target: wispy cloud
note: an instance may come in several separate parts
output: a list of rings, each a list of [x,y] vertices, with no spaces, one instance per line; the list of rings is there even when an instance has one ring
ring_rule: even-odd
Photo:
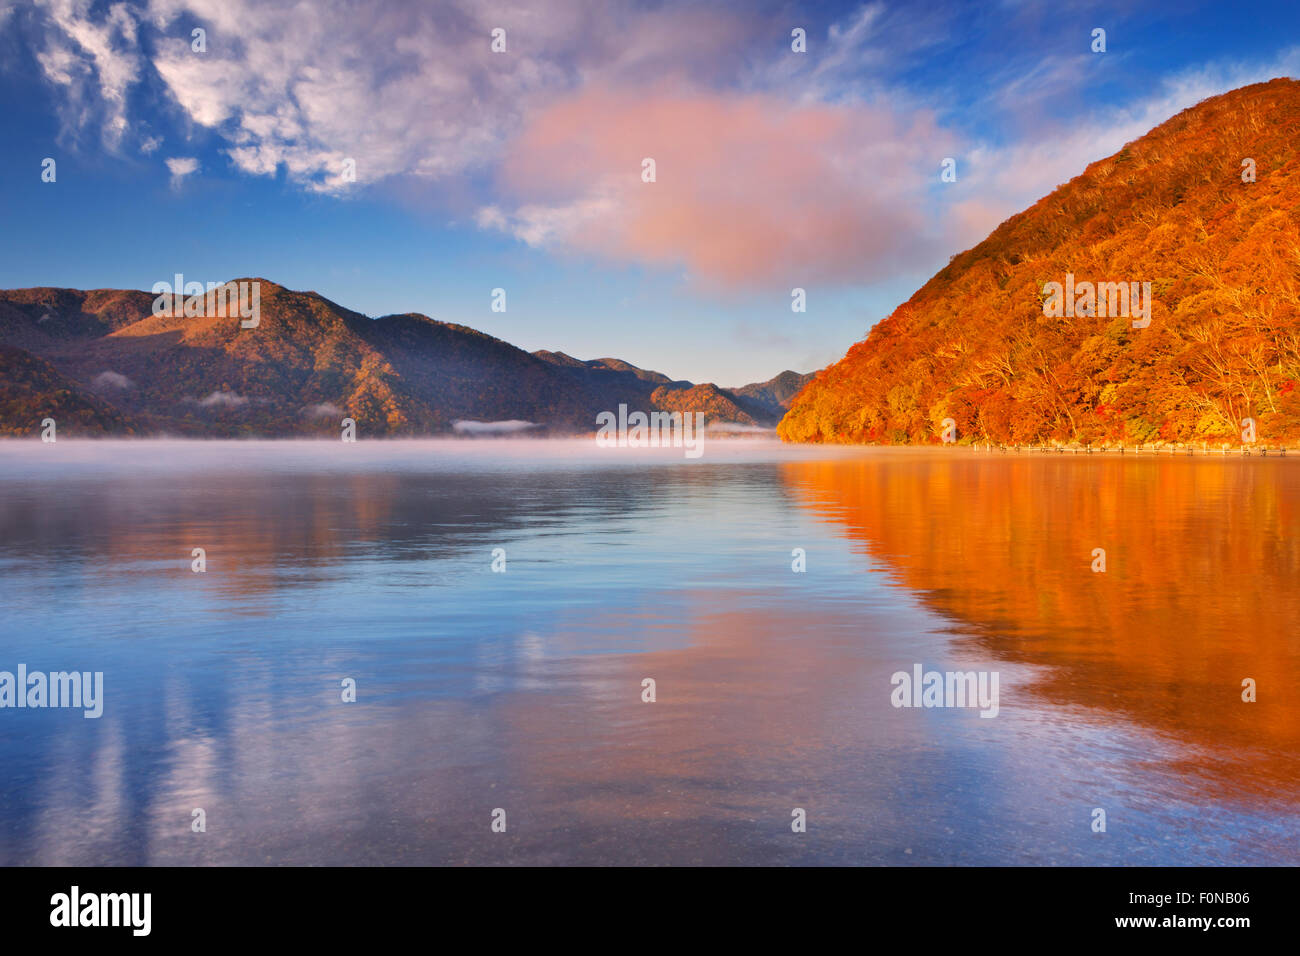
[[[456,432],[469,435],[498,435],[519,434],[539,427],[536,423],[520,420],[508,420],[487,422],[470,420],[458,420],[453,423],[453,428]]]
[[[199,169],[199,163],[197,159],[192,157],[173,157],[165,159],[165,163],[171,175],[171,180],[173,187],[178,186],[186,177],[191,175]]]
[[[1144,97],[1124,105],[1095,110],[1085,122],[1044,123],[1034,136],[997,146],[972,142],[962,159],[963,174],[951,190],[952,201],[944,212],[957,251],[976,244],[1001,222],[1084,171],[1086,165],[1106,157],[1182,111],[1210,97],[1243,86],[1283,76],[1300,76],[1300,45],[1267,62],[1211,64],[1170,76]],[[1002,91],[1005,108],[1018,109],[1017,94],[1036,102],[1040,94],[1030,87]]]
[[[335,419],[343,418],[343,410],[333,403],[326,402],[303,407],[303,411],[304,417],[312,420]]]
[[[1086,55],[1086,30],[1072,28],[1061,55],[1032,54],[1035,41],[1063,27],[1036,9],[1008,3],[992,14],[997,29],[1023,31],[1026,54],[988,68],[986,88],[969,96],[993,122],[967,122],[953,104],[954,72],[914,67],[971,52],[948,7],[920,8],[874,0],[846,11],[836,22],[810,20],[814,12],[773,5],[761,16],[739,6],[566,0],[446,0],[436,6],[385,0],[362,7],[340,0],[144,0],[137,6],[81,0],[37,0],[26,22],[41,73],[57,92],[60,114],[70,134],[97,128],[105,145],[154,155],[161,141],[154,124],[136,121],[142,103],[166,103],[168,150],[195,154],[165,160],[174,184],[219,162],[198,147],[213,142],[233,170],[251,176],[285,175],[304,190],[334,195],[377,182],[474,182],[477,226],[539,248],[685,272],[714,287],[793,285],[815,281],[865,284],[973,245],[1002,220],[1183,108],[1235,86],[1297,71],[1295,50],[1269,62],[1213,65],[1167,78],[1148,93],[1093,103],[1098,61]],[[959,181],[936,189],[941,159],[957,158]],[[809,53],[791,52],[789,31],[807,28]],[[1056,118],[1055,104],[1088,102],[1087,112]],[[640,182],[641,160],[656,160],[657,182]],[[490,49],[495,28],[506,30],[506,53]],[[191,30],[206,30],[206,51],[193,49]]]
[[[249,399],[236,393],[228,391],[213,391],[202,399],[186,398],[185,401],[197,404],[202,407],[209,408],[238,408],[247,404]]]
[[[59,106],[66,131],[79,132],[98,114],[104,142],[112,148],[119,144],[128,127],[127,104],[128,89],[140,78],[141,67],[135,14],[123,3],[114,4],[101,16],[93,16],[91,0],[44,0],[40,5],[48,18],[48,26],[35,56],[46,79],[64,91]]]
[[[133,383],[126,375],[110,370],[106,370],[95,376],[91,382],[91,387],[99,390],[110,389],[118,389],[125,390],[133,387]]]

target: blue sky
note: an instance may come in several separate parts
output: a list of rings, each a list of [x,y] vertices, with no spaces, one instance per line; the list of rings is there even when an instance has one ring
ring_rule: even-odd
[[[0,219],[0,286],[148,287],[177,273],[202,282],[252,275],[313,291],[369,315],[414,311],[477,328],[527,349],[554,348],[585,358],[614,356],[681,378],[735,385],[831,363],[956,253],[977,243],[999,222],[1178,111],[1219,92],[1300,70],[1300,5],[1293,3],[1046,3],[640,4],[562,2],[310,3],[168,0],[117,4],[56,0],[0,6]],[[808,312],[791,313],[791,288],[806,288]],[[641,181],[641,158],[656,158],[656,182]],[[940,182],[941,161],[956,159],[957,182]],[[492,289],[506,289],[506,312],[490,311]],[[791,50],[791,29],[806,30],[806,54]],[[1106,30],[1106,52],[1091,52],[1093,29]],[[44,158],[57,161],[55,182],[41,182]],[[505,29],[505,52],[490,49],[495,28]],[[205,50],[194,50],[192,29],[204,29]]]

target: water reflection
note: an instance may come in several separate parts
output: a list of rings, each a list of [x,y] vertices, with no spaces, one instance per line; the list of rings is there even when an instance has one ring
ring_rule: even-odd
[[[1032,690],[1054,706],[1084,705],[1095,719],[1135,720],[1187,745],[1180,769],[1216,791],[1300,800],[1300,712],[1293,692],[1300,673],[1300,465],[1284,460],[1145,459],[972,456],[871,457],[856,463],[793,463],[782,466],[785,478],[812,511],[841,525],[902,584],[932,608],[962,625],[974,641],[1000,659],[1047,667]],[[1253,678],[1259,688],[1256,704],[1242,702],[1242,679]],[[1105,549],[1106,572],[1092,571],[1095,548]]]
[[[58,465],[30,450],[0,459],[0,665],[104,670],[108,703],[99,722],[52,711],[0,712],[0,863],[1174,863],[1296,862],[1296,711],[1286,682],[1296,677],[1296,485],[1288,462],[982,460],[932,454],[714,445],[702,460],[594,458],[586,445],[379,443],[341,464],[334,446],[124,446],[72,446]],[[889,705],[889,674],[913,663],[1002,673],[1002,712],[896,710]],[[1088,829],[1091,807],[1106,806],[1113,824],[1102,839]],[[1240,677],[1259,681],[1259,704],[1240,704]],[[792,808],[808,810],[808,833],[790,832]],[[1093,547],[1107,548],[1107,573],[1089,571]],[[207,549],[208,572],[189,571],[194,546]],[[508,832],[489,831],[493,808],[507,809]],[[340,701],[341,678],[357,680],[357,703]],[[791,572],[792,548],[807,550],[808,573]],[[641,703],[642,678],[657,680],[658,701]],[[190,831],[192,808],[207,811],[208,832]],[[505,574],[489,570],[494,547],[508,554]]]

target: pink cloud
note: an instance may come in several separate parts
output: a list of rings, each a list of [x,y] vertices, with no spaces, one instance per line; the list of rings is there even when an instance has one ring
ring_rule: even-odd
[[[814,280],[869,281],[886,275],[933,247],[924,205],[925,190],[937,181],[941,159],[952,151],[952,140],[925,111],[902,117],[887,108],[864,105],[791,104],[764,94],[662,93],[626,90],[582,93],[541,110],[510,145],[501,172],[502,193],[516,202],[512,210],[491,207],[479,214],[480,225],[506,229],[527,242],[641,264],[685,267],[692,276],[722,286],[795,285]],[[641,181],[642,159],[655,159],[657,182]]]
[[[979,199],[967,199],[953,205],[947,217],[948,230],[953,239],[953,248],[958,251],[969,249],[981,242],[1001,224],[1018,210],[1006,202],[992,202]]]

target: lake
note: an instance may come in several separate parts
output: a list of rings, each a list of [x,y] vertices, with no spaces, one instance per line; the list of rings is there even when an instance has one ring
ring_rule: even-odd
[[[887,864],[1300,864],[1300,462],[1294,457],[1079,455],[786,446],[767,440],[710,441],[696,460],[675,449],[599,448],[589,441],[199,442],[58,440],[0,442],[0,670],[102,672],[102,717],[55,707],[0,708],[0,864]],[[926,706],[906,682],[918,673],[996,675],[996,706]]]

